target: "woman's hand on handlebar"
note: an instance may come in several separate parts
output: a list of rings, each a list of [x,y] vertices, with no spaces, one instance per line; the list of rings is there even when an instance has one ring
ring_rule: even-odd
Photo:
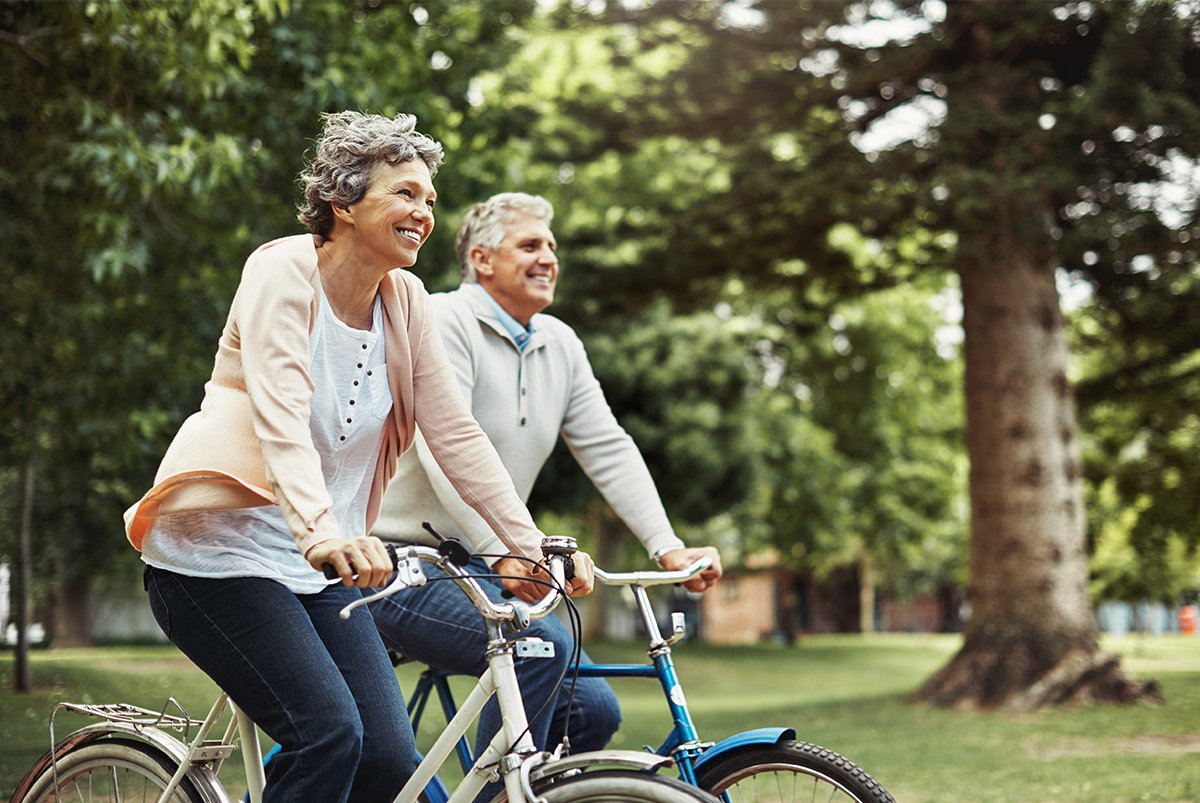
[[[498,574],[505,589],[527,603],[536,604],[546,596],[547,589],[544,583],[549,581],[549,574],[543,567],[515,558],[502,558],[493,565],[493,570]],[[575,568],[575,577],[567,582],[567,596],[580,596],[591,592],[594,583],[593,562],[589,555],[583,552],[576,552],[572,557]]]
[[[383,542],[375,536],[360,536],[352,538],[332,539],[320,542],[309,549],[304,558],[318,571],[322,571],[325,564],[330,564],[341,578],[343,585],[362,588],[379,587],[386,583],[394,570],[393,562]]]
[[[700,547],[698,548],[684,548],[673,550],[664,554],[659,560],[659,564],[662,569],[669,571],[678,571],[688,568],[692,563],[701,558],[709,557],[713,560],[712,565],[707,568],[697,577],[682,584],[690,592],[702,592],[712,587],[722,575],[722,568],[719,553],[714,547]]]

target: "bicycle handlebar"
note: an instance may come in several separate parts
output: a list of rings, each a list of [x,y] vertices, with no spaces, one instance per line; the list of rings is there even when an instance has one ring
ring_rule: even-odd
[[[519,600],[498,604],[491,601],[471,574],[431,547],[412,545],[395,550],[397,557],[397,577],[380,591],[349,604],[339,613],[342,619],[348,618],[354,608],[379,600],[406,588],[423,585],[427,578],[420,568],[420,562],[435,564],[460,587],[485,618],[498,622],[516,620],[523,623],[546,616],[557,606],[566,587],[566,571],[564,565],[569,562],[577,547],[575,539],[562,537],[544,539],[542,546],[548,558],[549,586],[544,597],[535,604],[531,605]]]
[[[606,585],[635,585],[646,586],[683,583],[696,577],[704,570],[711,566],[714,561],[709,557],[701,557],[685,569],[673,571],[653,571],[622,573],[608,573],[597,567],[594,570],[595,579]]]

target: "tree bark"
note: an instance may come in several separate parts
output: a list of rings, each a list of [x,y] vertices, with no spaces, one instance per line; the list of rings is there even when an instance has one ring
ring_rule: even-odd
[[[875,623],[876,588],[871,557],[864,551],[859,560],[859,628],[861,633],[875,633]]]
[[[29,657],[28,635],[31,579],[31,527],[35,477],[34,461],[36,456],[31,452],[21,466],[19,480],[19,517],[17,530],[12,597],[13,619],[17,632],[17,639],[14,652],[14,688],[17,692],[30,693],[34,689]]]
[[[965,262],[960,268],[964,310],[968,456],[970,460],[971,521],[969,611],[961,652],[916,694],[919,701],[960,708],[1028,707],[1067,701],[1162,699],[1156,684],[1127,677],[1115,657],[1099,651],[1097,630],[1087,590],[1087,561],[1080,463],[1072,390],[1066,375],[1067,345],[1052,266],[1040,262],[1023,243],[1016,220],[1001,213],[981,249],[986,261]]]
[[[56,584],[54,592],[53,617],[53,643],[55,647],[85,647],[91,645],[90,618],[90,591],[86,582],[81,579],[69,582],[60,582]]]

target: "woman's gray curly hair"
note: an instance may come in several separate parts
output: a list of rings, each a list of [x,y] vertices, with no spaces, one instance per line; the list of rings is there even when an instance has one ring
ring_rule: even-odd
[[[398,164],[419,158],[428,166],[431,176],[435,175],[444,155],[442,145],[415,130],[416,117],[398,113],[394,118],[344,111],[323,115],[324,124],[315,156],[300,177],[306,197],[299,208],[298,219],[317,235],[328,236],[334,228],[333,204],[350,205],[360,201],[369,188],[378,163]]]
[[[541,196],[517,192],[499,193],[471,208],[461,224],[456,237],[456,252],[460,263],[462,283],[478,283],[478,278],[469,253],[476,246],[488,248],[497,248],[505,236],[507,224],[521,217],[529,217],[549,225],[553,219],[554,211],[552,204]]]

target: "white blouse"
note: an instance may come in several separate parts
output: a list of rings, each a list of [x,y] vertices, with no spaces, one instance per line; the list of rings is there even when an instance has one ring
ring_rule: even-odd
[[[366,534],[366,507],[392,401],[388,385],[380,298],[376,298],[371,331],[352,329],[334,315],[322,289],[319,313],[310,336],[310,375],[315,386],[310,401],[310,429],[333,505],[331,509],[346,537]],[[259,507],[171,514],[158,519],[142,545],[142,559],[153,566],[193,577],[258,577],[275,579],[297,594],[314,594],[330,583],[303,558],[277,504]]]

